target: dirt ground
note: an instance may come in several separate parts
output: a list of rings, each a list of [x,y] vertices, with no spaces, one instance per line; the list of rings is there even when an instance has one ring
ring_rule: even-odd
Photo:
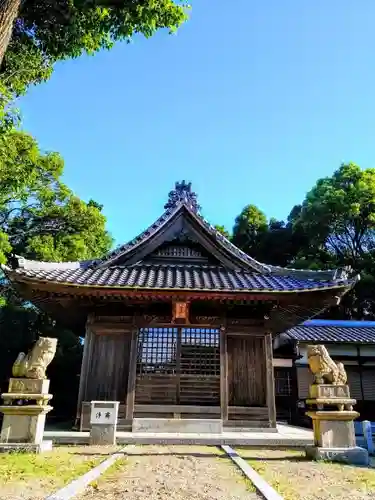
[[[185,446],[138,446],[128,449],[128,456],[125,464],[103,477],[78,499],[109,500],[220,500],[258,500],[259,497],[245,480],[236,467],[225,454],[215,447]]]
[[[104,448],[79,446],[75,447],[62,446],[55,447],[53,451],[38,455],[17,453],[7,454],[0,454],[0,500],[43,500],[49,494],[59,489],[98,464],[119,448],[115,447]]]
[[[237,448],[237,453],[242,457],[286,500],[375,500],[375,469],[320,462],[307,461],[303,452],[293,451],[278,451]]]

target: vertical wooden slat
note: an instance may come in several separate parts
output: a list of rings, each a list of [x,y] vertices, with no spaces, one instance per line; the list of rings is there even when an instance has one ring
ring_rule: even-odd
[[[276,415],[275,392],[274,374],[273,363],[272,336],[271,334],[267,333],[264,340],[265,344],[266,370],[266,397],[269,416],[270,427],[276,427]]]
[[[364,393],[363,373],[363,367],[361,363],[360,350],[359,346],[357,346],[357,361],[359,369],[360,384],[361,390],[362,400],[364,400],[366,399]]]
[[[225,327],[222,326],[220,329],[220,398],[221,414],[221,418],[223,422],[228,420],[228,358],[227,341],[227,337]]]
[[[133,420],[134,409],[135,399],[136,379],[137,357],[137,346],[138,348],[137,340],[137,336],[138,330],[135,326],[132,331],[130,354],[129,367],[128,384],[126,400],[126,414],[125,416],[126,420],[131,421]]]
[[[87,381],[88,369],[90,363],[90,359],[92,351],[92,341],[93,333],[90,328],[93,319],[90,314],[87,319],[83,351],[79,384],[79,388],[77,406],[76,420],[80,420],[82,403],[86,396]]]
[[[297,402],[299,398],[298,387],[298,373],[296,364],[295,360],[293,360],[293,364],[291,372],[292,376],[291,380],[292,388],[292,394],[290,407],[291,409],[292,424],[297,424],[297,423],[299,419],[299,415],[298,408],[296,402]]]
[[[265,360],[264,335],[255,337],[242,338],[237,336],[233,337],[227,333],[228,380],[228,392],[229,406],[243,406],[247,407],[256,406],[267,406],[266,397],[266,373]]]
[[[177,331],[177,336],[176,343],[177,341],[176,350],[176,400],[177,404],[180,404],[180,400],[181,378],[181,355],[182,333],[182,329],[180,326]]]

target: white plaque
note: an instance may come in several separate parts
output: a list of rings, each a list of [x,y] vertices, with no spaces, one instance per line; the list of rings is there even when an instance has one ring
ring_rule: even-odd
[[[117,421],[118,414],[118,410],[119,402],[109,402],[91,401],[91,409],[90,424],[111,425],[115,425]]]

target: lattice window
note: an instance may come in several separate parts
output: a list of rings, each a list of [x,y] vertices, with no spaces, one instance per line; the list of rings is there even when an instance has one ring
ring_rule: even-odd
[[[162,248],[155,251],[154,256],[164,257],[177,258],[202,258],[202,253],[199,251],[189,247],[181,246],[168,246],[163,248]]]
[[[139,330],[138,343],[137,374],[146,374],[155,373],[174,374],[176,370],[177,342],[178,334],[178,329],[171,327],[159,328],[143,328]]]
[[[171,404],[194,405],[220,405],[220,330],[216,328],[157,327],[140,329],[138,339],[137,378],[135,399],[137,404]]]
[[[275,369],[274,373],[275,387],[275,396],[292,396],[292,376],[290,370],[282,369]]]
[[[220,351],[219,347],[220,333],[219,329],[211,328],[182,328],[181,335],[181,373],[189,374],[210,375],[220,375]]]

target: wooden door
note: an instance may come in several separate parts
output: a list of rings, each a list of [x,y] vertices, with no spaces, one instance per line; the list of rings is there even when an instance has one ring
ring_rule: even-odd
[[[251,406],[259,407],[266,406],[266,371],[264,337],[246,336],[228,336],[227,340],[228,358],[228,391],[229,406],[242,406],[246,407]]]

